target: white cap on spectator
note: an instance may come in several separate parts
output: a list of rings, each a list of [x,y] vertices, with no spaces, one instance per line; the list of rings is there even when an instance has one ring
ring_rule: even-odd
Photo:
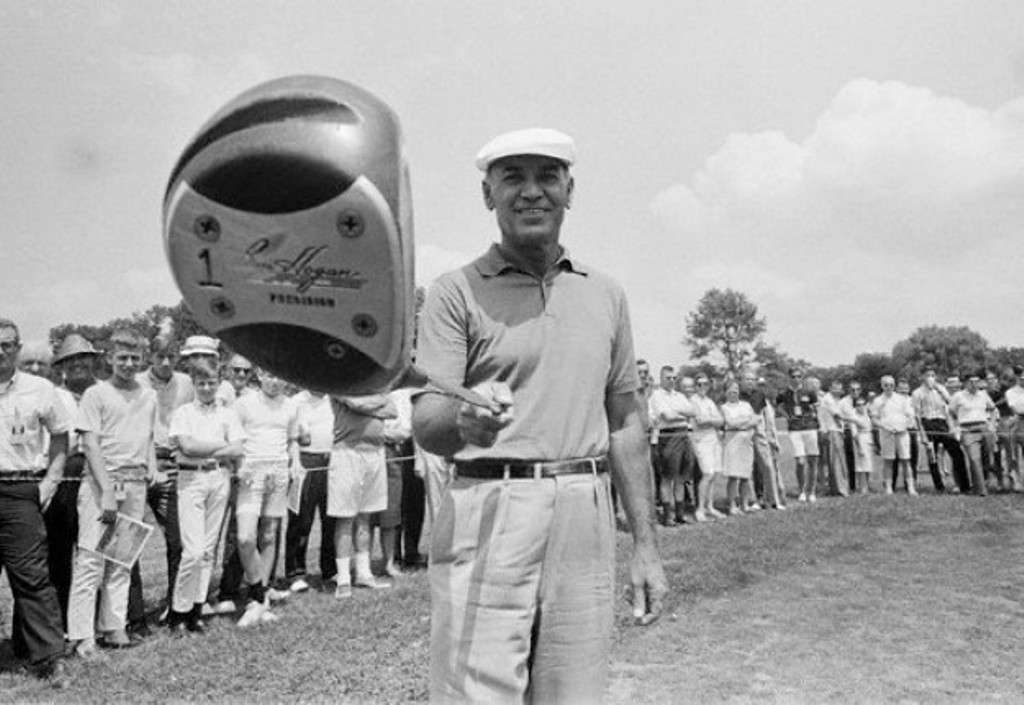
[[[531,128],[504,133],[492,139],[479,150],[475,163],[480,170],[486,172],[492,163],[502,158],[515,155],[538,155],[547,156],[560,160],[568,166],[575,162],[575,146],[572,138],[557,130],[546,128]]]
[[[186,357],[197,354],[214,355],[219,355],[219,342],[214,338],[207,336],[197,335],[199,336],[189,336],[186,340],[180,352],[181,357]]]

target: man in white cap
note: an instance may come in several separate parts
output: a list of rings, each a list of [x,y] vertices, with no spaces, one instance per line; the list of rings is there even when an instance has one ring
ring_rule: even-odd
[[[432,614],[430,694],[434,702],[597,702],[604,696],[613,617],[614,531],[608,471],[612,472],[635,537],[630,572],[637,620],[647,624],[657,616],[668,588],[655,542],[651,472],[626,296],[618,284],[575,259],[559,243],[561,224],[573,194],[574,142],[567,136],[551,129],[529,129],[505,134],[486,144],[477,156],[485,206],[496,213],[501,240],[479,259],[438,279],[428,293],[419,324],[417,363],[440,381],[472,387],[492,403],[485,409],[427,391],[415,399],[415,436],[427,451],[455,458],[455,478],[447,487],[434,530],[430,566]]]

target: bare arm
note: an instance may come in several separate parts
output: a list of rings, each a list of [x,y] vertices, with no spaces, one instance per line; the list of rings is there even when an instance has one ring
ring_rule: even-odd
[[[630,568],[634,602],[634,616],[644,624],[651,623],[660,613],[663,599],[668,589],[657,546],[654,525],[653,504],[654,500],[649,445],[640,416],[642,399],[634,393],[614,393],[606,396],[605,405],[610,431],[609,460],[613,479],[629,522],[634,542],[634,553]]]
[[[494,444],[499,431],[509,425],[513,418],[513,395],[507,384],[499,382],[489,382],[476,386],[473,390],[492,402],[488,409],[435,393],[420,394],[414,401],[413,412],[413,430],[416,441],[423,449],[440,456],[450,458],[467,445],[489,447]]]

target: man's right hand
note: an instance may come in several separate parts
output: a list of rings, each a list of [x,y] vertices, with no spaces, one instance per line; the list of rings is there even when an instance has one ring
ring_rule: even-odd
[[[117,502],[114,489],[111,486],[102,491],[100,504],[101,512],[100,522],[107,524],[111,524],[115,523],[117,516]]]
[[[487,448],[493,445],[500,430],[508,426],[513,421],[513,396],[509,386],[502,382],[487,382],[473,388],[474,392],[478,393],[490,402],[490,408],[485,408],[464,402],[460,406],[456,419],[456,423],[460,437],[465,443]]]

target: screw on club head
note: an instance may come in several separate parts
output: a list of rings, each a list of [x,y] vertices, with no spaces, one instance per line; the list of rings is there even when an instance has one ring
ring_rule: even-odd
[[[332,341],[325,346],[325,352],[331,359],[339,360],[345,357],[346,351],[344,344],[336,341]]]
[[[235,306],[231,301],[224,297],[217,297],[212,299],[209,306],[211,312],[216,316],[220,318],[230,318],[234,316],[235,312]]]
[[[364,337],[371,337],[377,333],[377,324],[373,317],[366,314],[358,314],[352,318],[352,326],[357,335]]]
[[[221,230],[219,222],[212,216],[203,214],[197,217],[194,223],[194,232],[200,239],[206,242],[216,242],[219,238]]]
[[[346,237],[354,238],[360,236],[363,232],[365,225],[362,217],[357,211],[346,209],[339,214],[337,222],[337,227],[340,234]]]

